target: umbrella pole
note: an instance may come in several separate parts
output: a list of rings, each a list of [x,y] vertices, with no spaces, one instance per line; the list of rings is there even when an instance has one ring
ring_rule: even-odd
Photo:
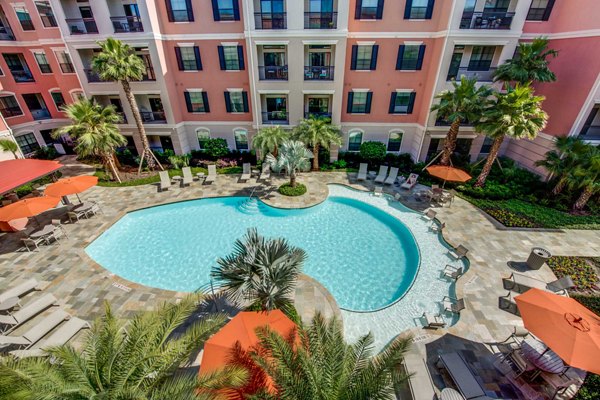
[[[82,202],[78,194],[76,192],[76,195],[80,203],[82,203]]]

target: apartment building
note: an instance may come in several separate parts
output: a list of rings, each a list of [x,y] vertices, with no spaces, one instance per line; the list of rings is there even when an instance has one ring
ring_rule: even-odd
[[[341,151],[358,151],[362,142],[374,139],[385,143],[389,152],[410,153],[415,160],[425,160],[440,151],[448,126],[429,111],[437,92],[451,88],[450,81],[463,75],[476,76],[481,83],[491,83],[491,74],[497,66],[514,55],[518,42],[545,35],[562,54],[551,63],[559,78],[557,83],[538,85],[538,92],[548,97],[544,105],[551,117],[547,128],[536,141],[507,142],[502,151],[528,167],[552,146],[552,138],[561,135],[580,135],[590,140],[600,140],[600,57],[593,50],[600,42],[600,4],[593,0],[465,0],[152,0],[83,0],[13,1],[0,0],[0,69],[0,112],[25,154],[56,141],[48,132],[66,122],[58,107],[84,95],[104,104],[113,104],[124,116],[121,128],[132,151],[141,148],[135,139],[133,117],[119,82],[104,82],[91,70],[91,60],[99,49],[97,42],[113,36],[131,45],[147,67],[142,80],[131,84],[152,147],[184,153],[201,147],[205,137],[224,137],[231,149],[250,150],[251,137],[259,128],[273,124],[292,129],[303,118],[312,115],[326,116],[342,128],[344,139]],[[466,125],[459,136],[459,151],[475,159],[489,151],[490,142]]]

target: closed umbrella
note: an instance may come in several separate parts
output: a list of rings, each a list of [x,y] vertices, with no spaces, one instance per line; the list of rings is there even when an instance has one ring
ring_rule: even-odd
[[[472,178],[468,173],[460,169],[450,166],[438,165],[434,165],[426,168],[430,175],[437,177],[443,180],[445,185],[445,181],[458,182],[466,182]]]
[[[0,221],[10,221],[21,218],[33,217],[47,210],[55,207],[59,203],[60,199],[56,197],[44,196],[24,199],[1,208],[0,209]]]
[[[61,179],[55,183],[51,184],[45,189],[44,194],[48,196],[61,197],[80,193],[98,184],[98,177],[85,175],[69,178]]]

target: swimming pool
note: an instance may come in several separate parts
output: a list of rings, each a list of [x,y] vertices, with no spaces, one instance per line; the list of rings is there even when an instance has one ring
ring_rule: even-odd
[[[88,255],[105,268],[126,279],[148,286],[178,291],[193,291],[210,283],[210,271],[219,257],[224,257],[232,252],[235,240],[242,237],[250,227],[256,227],[262,236],[285,238],[293,245],[304,249],[308,255],[303,272],[315,278],[328,289],[342,309],[355,312],[375,311],[388,307],[407,293],[418,274],[420,262],[419,248],[411,230],[400,220],[381,209],[351,195],[356,191],[339,186],[330,186],[330,196],[322,203],[312,208],[288,210],[272,208],[261,202],[242,197],[210,198],[159,206],[128,213],[86,248]]]

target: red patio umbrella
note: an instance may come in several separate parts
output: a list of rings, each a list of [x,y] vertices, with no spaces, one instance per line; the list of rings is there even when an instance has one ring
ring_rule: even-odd
[[[45,196],[35,197],[21,200],[1,208],[0,209],[0,221],[11,221],[17,219],[35,216],[47,210],[55,207],[59,203],[60,199],[55,197]]]
[[[450,166],[438,165],[434,165],[426,168],[430,175],[437,177],[444,180],[444,185],[446,181],[457,182],[466,182],[472,178],[468,173],[460,169]]]
[[[48,196],[59,197],[80,193],[98,184],[98,177],[87,175],[73,177],[62,179],[50,185],[44,190],[44,194]]]

